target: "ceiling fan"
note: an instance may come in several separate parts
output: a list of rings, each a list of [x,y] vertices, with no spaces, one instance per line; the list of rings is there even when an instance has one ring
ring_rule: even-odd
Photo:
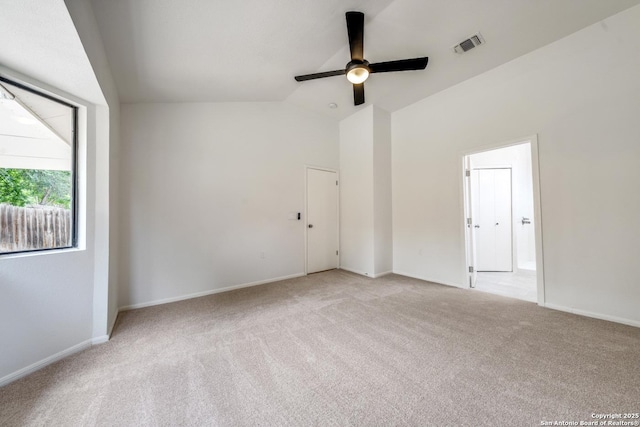
[[[364,87],[364,83],[371,73],[392,72],[397,71],[418,70],[422,70],[426,68],[428,61],[428,57],[423,57],[376,63],[369,63],[363,56],[363,42],[364,14],[361,12],[351,11],[346,13],[347,29],[351,55],[351,61],[347,63],[345,69],[295,76],[295,80],[300,82],[304,81],[346,74],[347,79],[353,84],[354,94],[354,105],[359,105],[365,103]]]

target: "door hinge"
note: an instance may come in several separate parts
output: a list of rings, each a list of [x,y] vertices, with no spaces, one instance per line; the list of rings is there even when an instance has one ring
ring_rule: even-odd
[[[473,266],[469,266],[469,273],[473,273],[474,272],[474,268]]]
[[[470,170],[465,170],[465,175],[466,177],[470,177]]]
[[[338,185],[338,180],[336,180],[336,185]]]
[[[340,254],[339,253],[338,249],[337,251],[336,249],[336,255]]]

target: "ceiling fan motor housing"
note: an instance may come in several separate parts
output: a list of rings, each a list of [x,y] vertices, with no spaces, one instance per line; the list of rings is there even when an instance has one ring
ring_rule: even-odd
[[[345,67],[347,72],[355,68],[365,68],[369,70],[369,62],[366,60],[351,60]]]
[[[365,60],[351,60],[346,66],[345,70],[347,79],[354,84],[362,84],[368,78],[371,71],[369,67],[369,62]]]

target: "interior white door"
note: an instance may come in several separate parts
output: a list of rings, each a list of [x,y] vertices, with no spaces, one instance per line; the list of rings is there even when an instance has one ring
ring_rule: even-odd
[[[338,268],[338,197],[337,172],[308,168],[307,174],[307,273],[311,273]]]
[[[476,245],[477,271],[496,271],[501,272],[512,271],[512,216],[511,169],[507,168],[499,169],[477,169],[473,171],[474,206],[474,226]]]

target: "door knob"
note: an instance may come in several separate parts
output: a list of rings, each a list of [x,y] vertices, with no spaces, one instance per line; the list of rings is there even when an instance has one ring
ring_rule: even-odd
[[[478,225],[473,226],[476,228],[480,228],[480,226]]]
[[[313,226],[314,225],[310,224],[309,223],[308,228],[313,228]]]
[[[495,226],[496,224],[496,226],[500,224],[497,222],[496,222]]]

